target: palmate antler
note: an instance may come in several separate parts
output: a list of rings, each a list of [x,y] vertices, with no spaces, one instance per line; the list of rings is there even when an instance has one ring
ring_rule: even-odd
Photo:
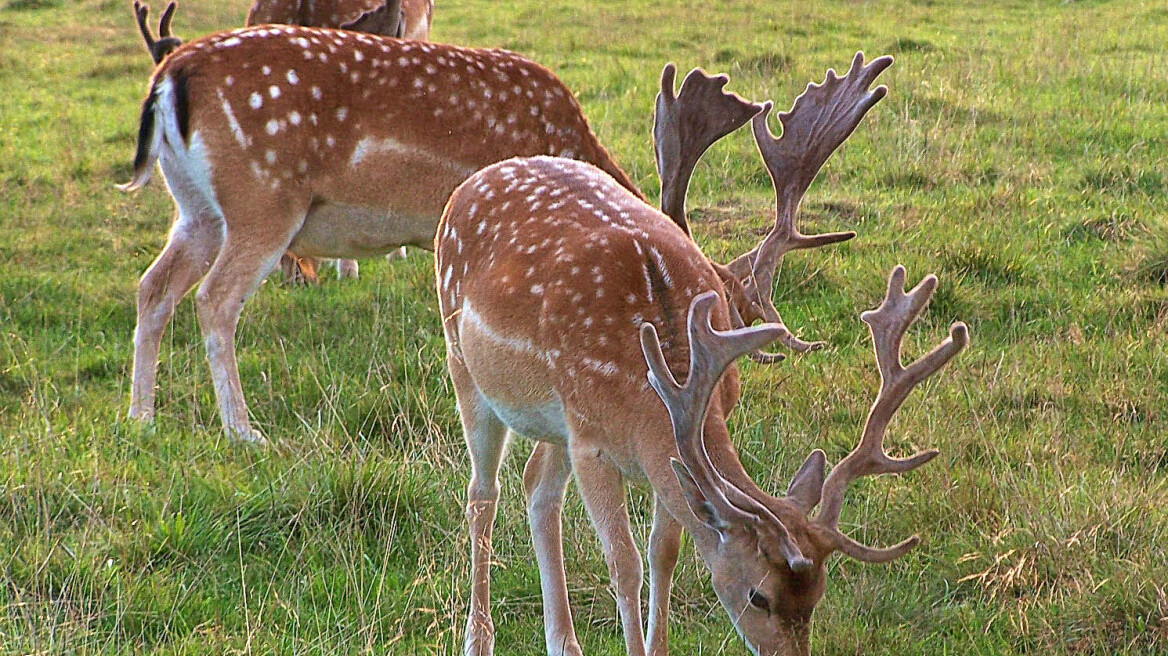
[[[668,367],[654,326],[646,321],[641,327],[641,346],[649,368],[649,382],[663,400],[670,416],[680,459],[671,462],[681,485],[697,490],[695,497],[704,499],[709,508],[695,507],[693,511],[717,529],[724,530],[730,525],[747,526],[767,538],[759,542],[765,548],[778,548],[773,558],[784,560],[793,571],[805,571],[812,566],[811,561],[805,557],[781,521],[762,504],[725,479],[713,465],[704,445],[703,430],[712,393],[726,368],[742,355],[762,348],[779,338],[781,331],[777,326],[763,325],[722,332],[712,328],[711,313],[720,297],[715,291],[698,295],[691,303],[687,320],[690,358],[689,369],[685,385],[678,384]]]
[[[878,76],[894,62],[890,56],[880,57],[865,65],[863,52],[855,54],[850,70],[841,78],[831,69],[822,84],[810,84],[794,103],[790,111],[778,114],[783,131],[777,140],[766,125],[772,105],[768,102],[752,122],[754,137],[776,190],[776,218],[774,228],[755,248],[732,261],[723,268],[735,278],[728,285],[732,303],[744,326],[759,320],[785,326],[771,299],[773,279],[780,259],[788,251],[818,247],[849,240],[855,236],[854,232],[840,232],[806,236],[798,231],[795,220],[802,198],[823,165],[835,150],[850,136],[866,113],[887,94],[886,86],[868,90]],[[787,331],[780,339],[789,348],[799,353],[822,347],[822,342],[805,342]],[[766,362],[781,359],[775,355],[756,353],[754,359]]]
[[[725,75],[710,76],[700,69],[692,69],[684,80],[679,93],[674,95],[676,68],[672,62],[663,68],[660,91],[656,99],[653,132],[656,163],[661,183],[661,210],[672,219],[689,235],[685,206],[689,182],[697,163],[709,146],[740,127],[762,110],[763,106],[746,100],[736,94],[723,91],[730,78]]]
[[[169,2],[159,21],[158,36],[157,40],[152,36],[146,22],[149,12],[149,6],[138,0],[134,0],[133,7],[138,26],[147,47],[155,64],[160,63],[165,56],[175,49],[182,45],[182,39],[171,34],[171,22],[177,6],[175,2]]]
[[[936,276],[929,275],[910,291],[904,292],[905,268],[898,265],[890,275],[886,296],[879,308],[861,313],[861,319],[869,326],[881,379],[880,391],[869,412],[859,445],[832,469],[823,485],[819,511],[814,520],[833,537],[837,548],[847,555],[865,562],[885,562],[903,555],[920,541],[917,535],[889,548],[877,548],[864,545],[843,534],[838,527],[844,492],[851,481],[863,476],[910,471],[928,462],[939,453],[933,449],[903,459],[890,458],[883,450],[883,439],[890,420],[911,391],[922,381],[939,370],[968,344],[968,332],[965,323],[957,322],[950,327],[949,337],[927,354],[906,367],[901,364],[901,344],[904,334],[930,299],[937,283]]]

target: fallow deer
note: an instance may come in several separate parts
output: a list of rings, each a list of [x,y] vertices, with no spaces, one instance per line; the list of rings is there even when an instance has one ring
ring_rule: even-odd
[[[234,336],[243,305],[285,250],[315,257],[373,256],[409,243],[430,250],[442,208],[455,186],[485,165],[518,155],[551,154],[588,161],[609,172],[635,195],[641,195],[593,135],[572,93],[547,69],[508,51],[465,48],[315,28],[267,25],[222,32],[188,42],[167,56],[154,73],[142,111],[132,180],[121,188],[131,191],[145,185],[158,161],[178,210],[166,247],[142,277],[139,289],[130,416],[146,420],[153,419],[158,352],[163,331],[177,302],[202,278],[196,301],[223,425],[236,438],[261,441],[263,437],[251,428],[236,365]]]
[[[433,0],[256,0],[250,9],[245,25],[280,24],[346,29],[401,38],[424,40],[430,35],[433,7]]]
[[[937,281],[931,276],[905,294],[903,267],[893,270],[883,304],[861,316],[872,332],[882,383],[858,446],[825,477],[825,454],[817,448],[806,460],[783,497],[761,491],[742,468],[729,436],[725,418],[740,396],[735,358],[755,352],[790,333],[778,322],[745,328],[732,303],[735,278],[717,270],[678,223],[646,204],[621,182],[593,166],[559,157],[509,159],[478,172],[458,187],[447,205],[436,239],[436,282],[447,347],[447,357],[472,466],[466,511],[470,528],[472,587],[464,652],[474,656],[493,654],[494,632],[490,609],[491,537],[499,492],[498,475],[509,431],[537,440],[523,476],[542,590],[547,652],[556,656],[581,654],[572,624],[562,554],[561,513],[566,484],[573,474],[606,556],[629,655],[646,654],[641,612],[642,562],[630,531],[624,481],[648,482],[655,500],[649,552],[648,654],[665,656],[669,592],[683,528],[690,531],[722,606],[754,653],[769,656],[808,653],[809,617],[825,590],[825,560],[835,550],[865,562],[884,562],[904,554],[918,542],[917,536],[885,549],[863,546],[837,528],[844,491],[853,479],[865,475],[908,472],[935,457],[933,450],[903,460],[888,457],[881,446],[888,421],[914,386],[939,369],[968,343],[966,327],[957,322],[939,347],[906,368],[900,362],[900,339],[928,300]],[[808,86],[789,113],[781,114],[782,138],[776,141],[766,127],[767,110],[754,116],[754,136],[777,186],[779,225],[758,251],[783,252],[804,240],[793,227],[794,210],[818,168],[886,91],[867,89],[891,60],[882,57],[866,67],[858,54],[848,75]],[[680,122],[657,116],[658,159],[696,161],[714,133],[727,132],[726,105],[751,105],[720,91],[726,80],[693,73],[672,101],[672,71],[667,68],[662,89]],[[682,208],[691,165],[679,175],[663,176],[665,204]],[[685,373],[686,383],[679,386],[672,372]]]

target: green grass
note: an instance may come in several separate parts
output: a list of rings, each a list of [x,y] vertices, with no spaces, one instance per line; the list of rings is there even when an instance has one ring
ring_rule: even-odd
[[[973,345],[904,407],[889,440],[899,452],[935,446],[943,457],[909,477],[856,484],[843,517],[858,538],[887,543],[919,531],[925,543],[889,567],[835,560],[814,627],[815,654],[1168,654],[1168,74],[1168,11],[1152,0],[971,2],[878,0],[829,4],[788,1],[537,3],[449,1],[435,11],[437,40],[512,48],[550,66],[577,92],[597,133],[639,185],[656,194],[648,124],[658,76],[665,61],[731,73],[733,91],[786,107],[807,81],[848,63],[855,49],[899,58],[884,80],[892,90],[825,170],[804,204],[808,230],[858,230],[852,243],[788,257],[775,294],[780,310],[804,337],[828,340],[831,349],[768,368],[745,364],[745,396],[732,427],[748,470],[776,492],[814,446],[838,460],[855,440],[878,379],[858,312],[876,304],[891,266],[904,262],[912,278],[938,272],[941,289],[908,343],[914,353],[936,342],[954,318],[970,323]],[[264,451],[228,443],[221,431],[191,303],[181,306],[164,342],[156,427],[145,430],[126,420],[136,280],[164,243],[172,207],[160,183],[132,196],[112,189],[128,177],[148,63],[125,1],[12,0],[0,5],[0,652],[17,654],[458,653],[469,580],[462,502],[468,467],[444,363],[428,257],[363,264],[361,280],[293,290],[268,282],[248,305],[238,338],[243,381],[258,425],[281,446]],[[746,130],[714,147],[698,170],[690,202],[699,244],[721,260],[746,249],[771,218],[771,189]],[[500,655],[543,654],[538,578],[526,528],[516,453],[505,468],[493,592]],[[569,583],[586,654],[624,652],[600,550],[573,492],[566,522]],[[671,626],[676,654],[747,653],[715,601],[704,570],[687,547],[677,577]],[[206,0],[181,6],[175,29],[186,37],[242,23],[247,1]],[[633,492],[638,538],[647,533],[646,493]]]

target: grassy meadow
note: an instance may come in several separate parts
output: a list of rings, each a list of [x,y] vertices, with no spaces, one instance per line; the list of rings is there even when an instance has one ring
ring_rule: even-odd
[[[723,0],[717,3],[439,0],[434,40],[513,49],[551,67],[576,91],[596,132],[638,184],[656,197],[649,124],[659,72],[666,61],[731,74],[733,91],[786,108],[806,83],[848,63],[855,50],[898,57],[883,79],[891,92],[827,166],[803,205],[807,231],[857,230],[853,242],[788,256],[775,289],[777,307],[802,337],[829,341],[830,348],[767,368],[744,362],[744,397],[731,421],[747,469],[766,488],[780,492],[809,449],[823,447],[833,463],[852,447],[879,381],[860,311],[876,305],[892,265],[905,263],[912,281],[935,271],[941,288],[905,346],[915,354],[937,342],[955,318],[970,324],[972,346],[907,402],[888,435],[894,453],[937,447],[943,455],[916,473],[855,483],[844,510],[843,527],[861,540],[887,544],[919,531],[924,541],[911,555],[884,567],[834,559],[813,630],[812,653],[832,655],[1167,654],[1168,638],[1168,8],[1153,0],[1011,2]],[[247,305],[238,339],[241,373],[256,425],[279,446],[264,450],[229,442],[221,431],[192,301],[183,302],[163,342],[157,424],[145,429],[126,419],[137,281],[165,241],[173,206],[160,180],[130,196],[112,186],[128,179],[149,65],[126,0],[0,0],[0,654],[458,654],[469,590],[468,546],[462,508],[469,468],[448,379],[428,254],[362,264],[362,279],[289,289],[272,277]],[[696,240],[723,262],[750,247],[773,218],[773,191],[746,129],[712,148],[696,173],[690,200]],[[519,440],[504,469],[493,595],[499,656],[544,654],[539,586],[518,477],[529,445]],[[623,642],[600,548],[573,490],[564,521],[569,585],[586,654],[622,654]],[[671,636],[674,654],[746,654],[687,541],[676,579]],[[175,32],[188,37],[242,24],[249,0],[189,0],[179,7]],[[636,535],[646,539],[650,510],[645,490],[632,491]]]

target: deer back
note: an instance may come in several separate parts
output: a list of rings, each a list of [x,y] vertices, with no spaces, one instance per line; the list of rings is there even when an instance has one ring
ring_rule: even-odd
[[[667,435],[668,419],[646,381],[647,368],[638,341],[639,326],[648,321],[659,326],[668,362],[684,375],[689,356],[685,332],[686,311],[693,298],[709,289],[722,290],[719,276],[691,239],[669,218],[628,191],[606,173],[584,163],[557,158],[539,157],[507,160],[476,173],[454,191],[436,236],[438,295],[448,337],[456,356],[483,363],[475,376],[497,370],[502,362],[522,360],[530,364],[523,372],[511,371],[499,381],[498,395],[525,385],[552,385],[573,413],[606,423],[633,420],[644,423],[646,414],[656,416]],[[723,302],[714,312],[715,324],[724,329],[731,324]],[[732,404],[737,396],[737,379],[733,373],[727,400]],[[477,337],[462,335],[461,327],[472,324]],[[486,329],[497,339],[480,338]]]
[[[550,71],[513,53],[416,42],[338,30],[268,25],[222,32],[189,42],[174,52],[154,73],[152,99],[165,84],[173,90],[174,113],[187,146],[197,136],[213,169],[233,186],[250,177],[273,188],[297,184],[319,197],[378,206],[395,190],[413,193],[412,211],[437,218],[452,189],[475,170],[510,156],[552,154],[589,160],[617,177],[630,189],[635,189],[592,134],[574,97]],[[139,154],[151,144],[140,139]]]

